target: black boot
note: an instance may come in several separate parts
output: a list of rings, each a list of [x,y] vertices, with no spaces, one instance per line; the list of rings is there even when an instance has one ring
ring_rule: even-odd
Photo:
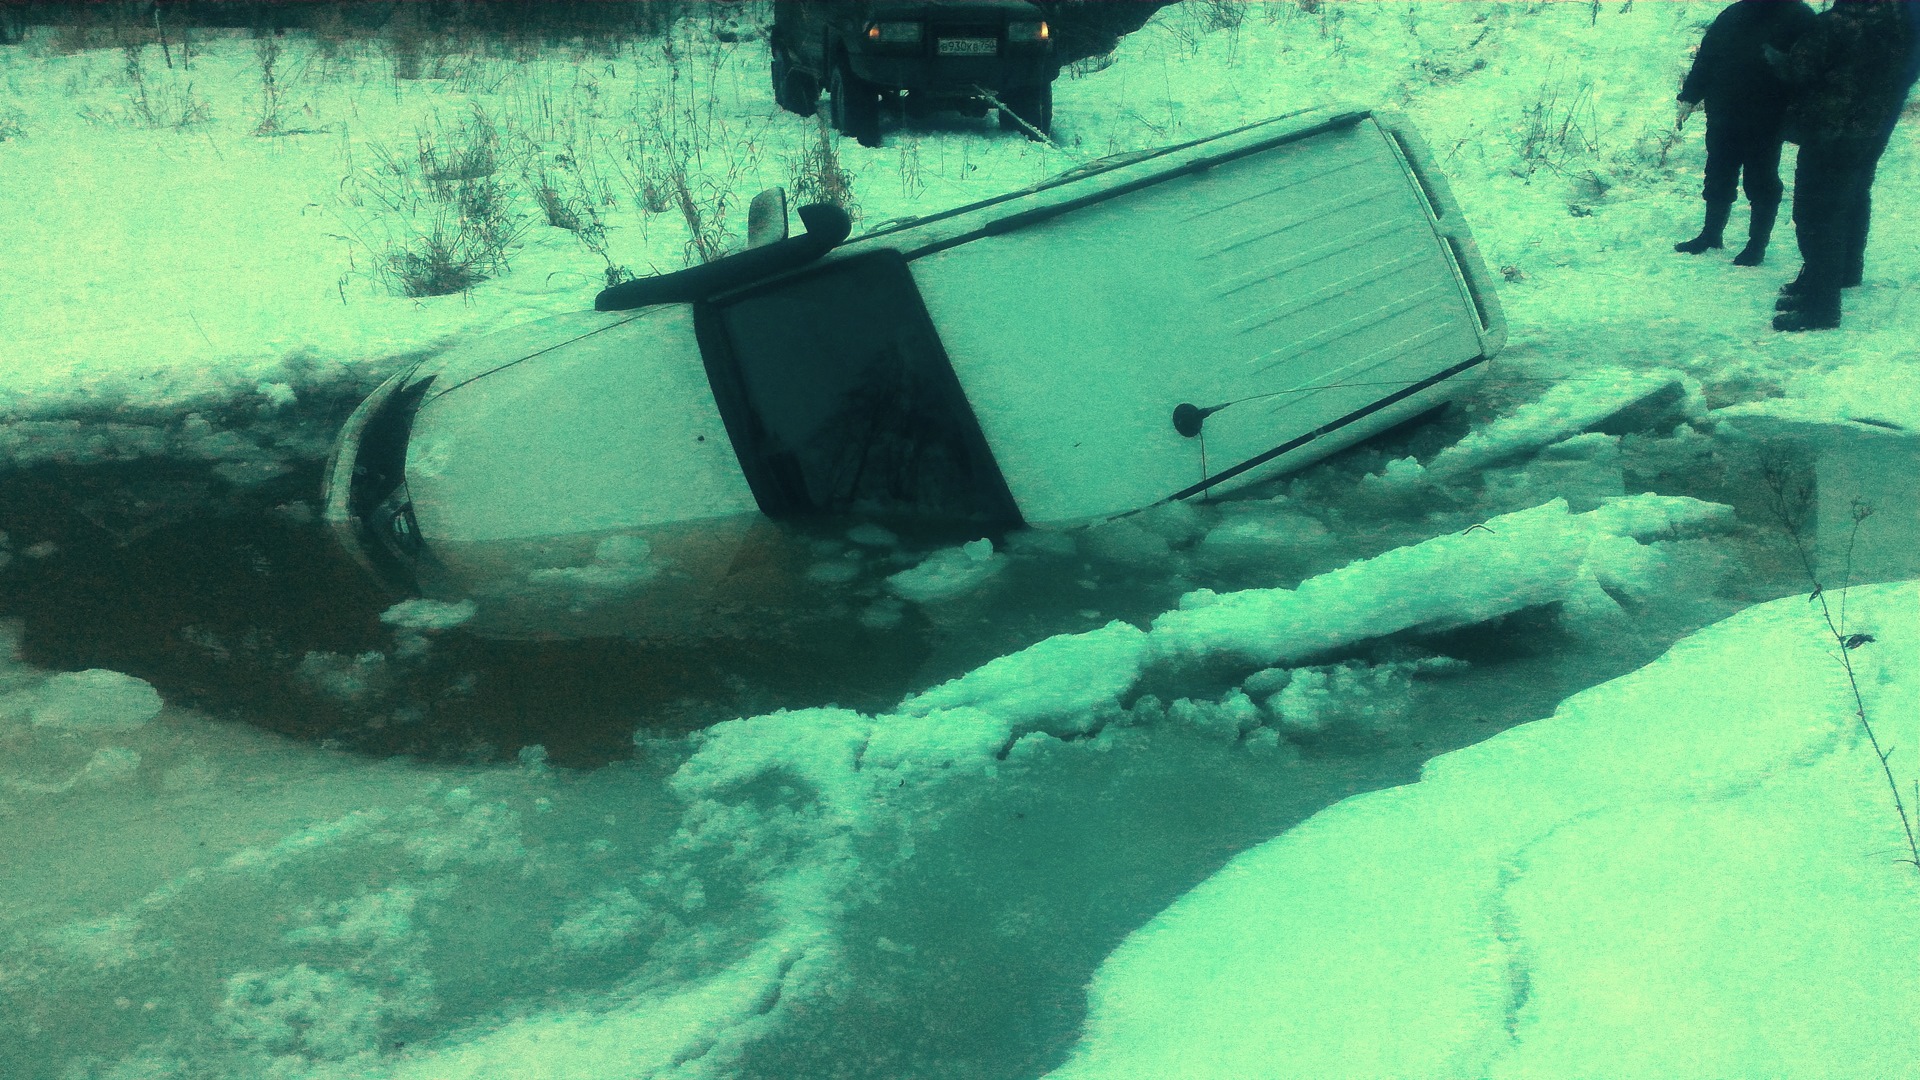
[[[1752,202],[1749,235],[1746,245],[1732,260],[1734,264],[1742,266],[1757,266],[1763,262],[1773,226],[1777,215],[1778,201]]]
[[[1778,291],[1780,299],[1776,303],[1776,310],[1781,311],[1795,310],[1801,305],[1800,298],[1804,292],[1803,280],[1805,272],[1803,268],[1801,274],[1783,284]],[[1854,288],[1862,285],[1862,275],[1859,269],[1849,268],[1844,274],[1840,288]]]
[[[1771,324],[1776,331],[1787,332],[1802,332],[1837,328],[1841,322],[1841,305],[1838,291],[1815,296],[1804,292],[1794,299],[1800,306],[1775,316]]]
[[[1709,249],[1722,249],[1724,228],[1730,215],[1732,202],[1708,201],[1706,205],[1705,223],[1700,234],[1694,238],[1675,245],[1674,250],[1678,252],[1697,255]]]

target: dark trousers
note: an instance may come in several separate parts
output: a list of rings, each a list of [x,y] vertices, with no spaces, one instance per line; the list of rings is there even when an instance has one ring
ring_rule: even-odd
[[[1778,204],[1784,189],[1778,170],[1783,141],[1779,124],[1739,123],[1716,119],[1710,115],[1705,138],[1707,153],[1702,197],[1708,202],[1734,202],[1737,182],[1742,182],[1748,202]]]
[[[1795,191],[1792,216],[1804,265],[1800,278],[1802,294],[1811,302],[1837,304],[1840,289],[1861,279],[1871,214],[1870,192],[1878,161],[1888,142],[1885,138],[1840,140],[1808,140],[1801,148],[1795,171]]]

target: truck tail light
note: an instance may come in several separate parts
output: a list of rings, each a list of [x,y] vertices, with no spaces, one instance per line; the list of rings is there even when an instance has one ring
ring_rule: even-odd
[[[1031,20],[1029,21],[1016,21],[1008,24],[1008,40],[1028,42],[1050,42],[1051,29],[1048,23],[1042,20]]]

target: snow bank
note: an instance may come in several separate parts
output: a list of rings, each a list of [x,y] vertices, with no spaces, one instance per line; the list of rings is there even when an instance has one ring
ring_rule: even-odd
[[[1853,357],[1845,367],[1807,372],[1796,379],[1790,396],[1734,404],[1711,413],[1714,420],[1738,420],[1744,418],[1766,418],[1813,424],[1849,421],[1883,425],[1908,432],[1920,432],[1920,393],[1909,392],[1920,376],[1920,356],[1909,349],[1878,355],[1866,354]]]
[[[1920,989],[1897,961],[1920,948],[1920,894],[1882,775],[1860,731],[1831,635],[1803,596],[1755,607],[1680,642],[1655,664],[1571,698],[1551,717],[1431,761],[1417,784],[1351,798],[1236,860],[1124,942],[1096,976],[1085,1038],[1055,1080],[1310,1076],[1671,1077],[1898,1075],[1910,1068]],[[1920,670],[1909,646],[1920,634],[1920,587],[1912,583],[1852,590],[1848,628],[1879,639],[1850,653],[1883,745],[1920,739]]]

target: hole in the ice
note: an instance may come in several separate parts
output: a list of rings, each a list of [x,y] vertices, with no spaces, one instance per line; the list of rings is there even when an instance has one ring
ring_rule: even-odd
[[[444,761],[509,760],[527,745],[544,745],[558,766],[592,766],[633,755],[635,729],[678,733],[785,706],[831,702],[874,711],[897,703],[928,656],[912,611],[893,629],[866,631],[845,651],[783,640],[494,642],[457,633],[407,637],[378,618],[398,597],[378,589],[341,551],[314,511],[322,466],[317,458],[292,461],[281,475],[245,485],[221,477],[215,463],[150,458],[130,462],[84,465],[48,462],[0,474],[0,525],[15,556],[0,571],[0,616],[21,622],[23,660],[49,670],[111,669],[146,679],[169,701],[318,743],[383,756],[401,752]]]

